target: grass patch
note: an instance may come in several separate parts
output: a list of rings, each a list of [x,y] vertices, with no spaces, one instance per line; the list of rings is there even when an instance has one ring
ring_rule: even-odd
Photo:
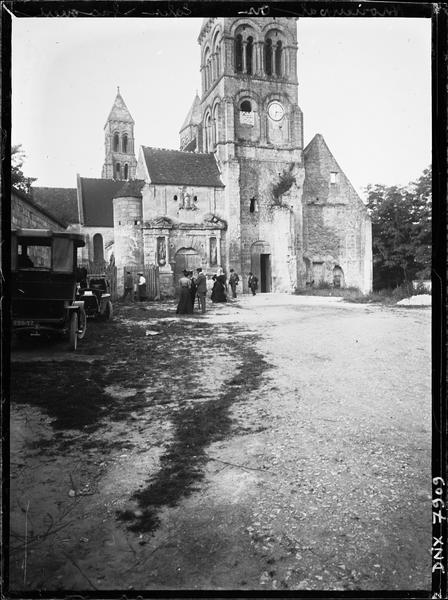
[[[423,285],[414,288],[411,284],[405,284],[393,289],[384,289],[372,292],[368,294],[363,294],[359,289],[354,287],[344,288],[335,288],[325,282],[316,287],[296,290],[294,295],[310,296],[333,297],[338,297],[343,298],[346,302],[367,304],[372,303],[377,303],[385,305],[393,305],[402,299],[410,297],[414,295],[427,294],[429,293]]]

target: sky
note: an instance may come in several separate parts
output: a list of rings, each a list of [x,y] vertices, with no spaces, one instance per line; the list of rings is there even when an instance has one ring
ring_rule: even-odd
[[[86,177],[100,177],[104,158],[104,125],[116,95],[117,85],[135,121],[135,148],[141,145],[179,149],[179,131],[197,90],[201,93],[199,45],[197,41],[202,19],[113,19],[13,18],[12,79],[12,143],[22,145],[26,157],[23,169],[27,176],[37,177],[36,186],[76,187],[76,173]],[[431,19],[375,18],[301,18],[298,22],[298,61],[299,103],[304,115],[304,140],[306,145],[318,132],[322,134],[337,161],[362,197],[367,184],[404,185],[418,178],[431,161]]]

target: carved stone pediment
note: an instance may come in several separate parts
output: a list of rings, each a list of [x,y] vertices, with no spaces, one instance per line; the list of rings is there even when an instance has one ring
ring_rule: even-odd
[[[203,220],[204,226],[208,228],[216,229],[220,229],[224,230],[227,229],[227,222],[219,217],[210,213],[204,215]]]
[[[145,225],[150,228],[163,229],[172,229],[173,227],[173,222],[170,218],[163,216],[159,216],[147,222]]]

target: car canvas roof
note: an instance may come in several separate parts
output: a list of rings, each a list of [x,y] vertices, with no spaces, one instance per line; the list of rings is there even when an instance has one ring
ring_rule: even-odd
[[[57,237],[67,238],[73,240],[77,246],[81,247],[85,245],[85,239],[83,235],[78,233],[70,232],[54,232],[50,230],[42,229],[29,229],[23,228],[14,230],[13,229],[11,233],[19,238],[38,239],[45,239]]]

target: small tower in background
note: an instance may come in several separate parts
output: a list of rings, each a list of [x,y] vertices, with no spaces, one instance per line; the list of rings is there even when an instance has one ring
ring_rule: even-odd
[[[120,93],[119,87],[117,87],[117,94],[115,100],[104,127],[105,135],[105,160],[102,171],[102,178],[106,179],[127,180],[134,179],[136,166],[137,162],[135,157],[134,142],[134,121]]]

